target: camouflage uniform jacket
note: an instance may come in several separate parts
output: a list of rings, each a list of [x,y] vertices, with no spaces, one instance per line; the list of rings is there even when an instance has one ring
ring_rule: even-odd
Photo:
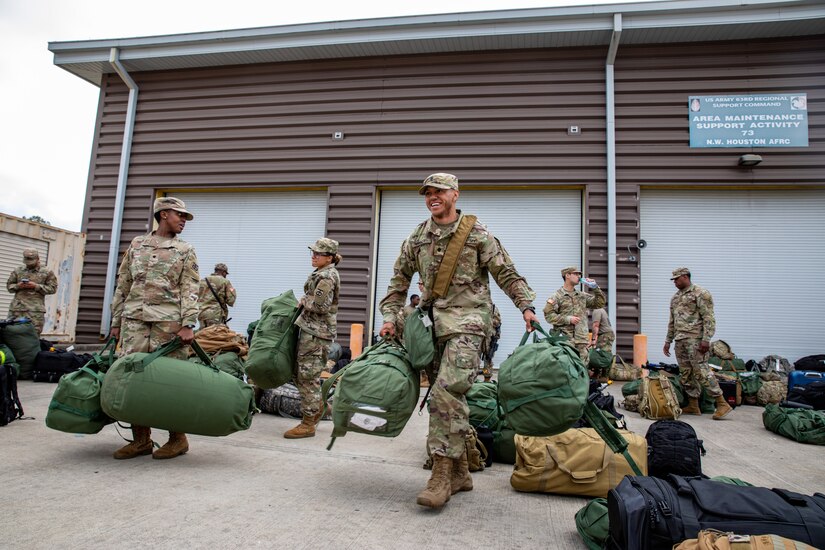
[[[492,322],[491,299],[489,284],[489,274],[522,312],[532,305],[535,294],[524,278],[520,276],[506,251],[497,239],[479,221],[474,225],[460,254],[454,275],[446,295],[433,301],[429,294],[448,244],[463,217],[459,210],[459,219],[451,225],[440,226],[431,218],[419,225],[402,245],[401,251],[394,265],[394,272],[389,284],[387,294],[379,305],[385,322],[395,323],[404,303],[413,274],[418,272],[425,289],[421,298],[423,304],[432,306],[437,337],[455,334],[474,334],[486,337]]]
[[[688,288],[677,291],[671,299],[670,308],[670,314],[666,342],[691,338],[697,338],[709,343],[715,332],[715,320],[712,295],[709,291],[692,283]]]
[[[303,300],[304,308],[295,324],[308,333],[323,339],[331,340],[335,338],[337,333],[337,323],[336,318],[338,307],[340,284],[340,280],[338,272],[334,265],[330,264],[312,272],[305,283]]]
[[[7,282],[7,291],[15,294],[8,311],[45,312],[44,296],[56,293],[57,283],[56,275],[51,271],[41,267],[30,269],[24,265],[12,270]],[[27,279],[31,282],[36,284],[36,288],[32,289],[19,288],[18,283],[22,282],[22,279]]]
[[[123,317],[147,322],[174,321],[186,325],[195,325],[198,317],[198,289],[200,281],[196,253],[192,245],[176,237],[166,239],[157,237],[154,232],[134,238],[125,254],[119,269],[116,289],[112,305],[112,328],[119,328]]]
[[[587,309],[597,309],[605,306],[605,296],[599,287],[594,288],[592,294],[583,292],[575,289],[569,292],[561,286],[552,297],[548,299],[543,311],[547,321],[564,334],[574,343],[585,344],[589,343],[588,336]],[[580,321],[575,325],[571,324],[570,318],[574,316],[579,317]]]
[[[200,281],[198,295],[198,300],[200,316],[207,316],[222,317],[224,320],[228,318],[228,306],[233,306],[236,300],[236,292],[229,280],[220,275],[214,273]],[[216,300],[215,296],[206,282],[208,280],[220,300]]]

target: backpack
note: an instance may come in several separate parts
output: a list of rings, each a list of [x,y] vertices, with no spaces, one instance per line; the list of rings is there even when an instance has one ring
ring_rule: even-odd
[[[607,502],[607,498],[595,498],[589,502],[575,514],[575,520],[576,528],[589,550],[601,550],[608,539],[609,533],[609,526]]]
[[[17,362],[15,357],[12,351],[9,347],[4,344],[0,343],[0,364],[5,363],[5,364],[13,366],[15,371],[15,375],[19,375],[20,370],[20,366]]]
[[[815,382],[802,386],[796,386],[788,390],[787,396],[786,400],[811,406],[814,410],[825,411],[825,381]]]
[[[246,371],[256,386],[263,389],[275,388],[291,380],[293,376],[296,363],[296,353],[298,333],[298,327],[294,324],[300,313],[297,300],[291,290],[278,296],[265,300],[261,307],[261,317],[255,329],[254,337],[247,356]]]
[[[366,349],[350,363],[325,381],[322,386],[321,395],[324,403],[328,402],[335,387],[332,411],[333,423],[332,440],[328,448],[332,447],[336,438],[345,436],[348,431],[385,437],[395,437],[401,433],[413,412],[419,395],[420,374],[412,368],[405,349],[399,344],[391,340],[385,339]]]
[[[801,358],[794,363],[795,370],[825,372],[825,354],[821,354],[817,355],[812,355]]]
[[[723,340],[717,340],[710,343],[710,351],[711,355],[718,357],[719,359],[730,360],[735,359],[735,355],[730,348],[729,344]]]
[[[781,356],[775,355],[768,355],[763,358],[757,363],[760,371],[764,372],[775,371],[787,373],[793,370],[793,368],[787,359]]]
[[[655,422],[649,427],[645,437],[648,444],[648,475],[664,479],[670,474],[689,476],[702,476],[701,459],[706,453],[702,441],[698,439],[694,428],[688,423],[677,420],[660,420]]]
[[[774,404],[768,404],[763,412],[763,423],[766,429],[773,432],[801,443],[806,443],[818,445],[825,445],[825,412],[806,409],[782,407]]]
[[[263,391],[259,401],[259,406],[262,411],[266,413],[278,415],[287,418],[301,419],[302,417],[300,392],[294,384],[289,382],[277,388],[268,389]]]
[[[654,377],[652,373],[647,377],[643,378],[640,393],[639,414],[643,417],[655,420],[662,419],[677,419],[681,414],[681,409],[679,405],[679,400],[674,391],[669,377],[664,374]]]
[[[0,365],[0,426],[4,426],[17,419],[21,418],[24,413],[22,406],[19,399],[17,388],[17,375],[16,370],[13,364],[3,362]]]
[[[614,357],[611,352],[594,348],[589,351],[588,358],[588,367],[592,369],[605,370],[610,368],[613,363]]]
[[[762,406],[769,404],[777,404],[786,398],[787,390],[787,385],[780,381],[765,381],[757,392],[757,403]]]
[[[469,423],[474,427],[484,426],[489,428],[493,428],[497,426],[500,420],[499,408],[497,399],[498,391],[498,387],[496,383],[492,382],[475,382],[465,395],[469,409]]]
[[[615,404],[615,400],[613,396],[602,391],[599,381],[591,380],[589,389],[590,391],[588,398],[604,415],[611,423],[620,428],[626,429],[626,423],[623,415],[617,411]],[[585,416],[583,417],[574,424],[572,428],[582,428],[593,427]]]
[[[577,350],[562,337],[548,335],[538,323],[534,323],[534,328],[546,338],[527,344],[529,333],[525,332],[520,344],[509,357],[501,363],[499,371],[499,402],[510,426],[520,435],[539,436],[550,436],[566,431],[582,416],[588,395],[589,377]]]
[[[23,380],[31,378],[37,355],[41,350],[41,346],[39,337],[35,328],[29,320],[21,320],[5,324],[2,329],[2,340],[13,352],[19,367],[18,379]]]
[[[812,546],[787,538],[769,534],[757,535],[740,535],[729,532],[725,533],[711,529],[699,531],[696,538],[686,539],[672,550],[816,550]]]

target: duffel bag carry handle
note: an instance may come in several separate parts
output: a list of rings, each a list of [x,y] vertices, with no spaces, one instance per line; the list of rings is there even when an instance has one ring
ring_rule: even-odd
[[[545,337],[546,340],[554,344],[567,341],[567,339],[565,336],[558,334],[551,334],[544,330],[542,326],[536,321],[532,321],[531,325],[535,330]],[[525,331],[520,343],[519,346],[525,345],[531,332]]]
[[[140,372],[155,360],[160,357],[165,356],[181,348],[183,344],[180,337],[176,336],[174,339],[146,356],[140,364],[135,366],[135,372]],[[221,371],[212,361],[199,344],[193,340],[190,346],[202,362],[204,366],[218,372]]]
[[[117,341],[114,337],[110,337],[107,342],[101,350],[92,354],[92,359],[85,364],[84,368],[94,369],[95,368],[99,371],[105,372],[112,364],[114,361],[114,355]],[[108,349],[108,357],[104,359],[104,355]]]

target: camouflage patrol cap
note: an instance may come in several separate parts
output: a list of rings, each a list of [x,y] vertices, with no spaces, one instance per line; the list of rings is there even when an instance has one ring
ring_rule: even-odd
[[[193,220],[193,215],[186,210],[185,203],[180,199],[173,197],[159,197],[154,202],[153,211],[155,214],[164,210],[174,210],[184,215],[184,218],[189,221]]]
[[[23,256],[24,260],[34,260],[39,259],[39,254],[37,250],[35,249],[28,248],[23,251]]]
[[[317,240],[314,244],[308,247],[308,248],[314,252],[326,254],[337,254],[338,252],[339,243],[337,241],[327,238],[322,238]]]
[[[686,267],[680,267],[674,270],[673,269],[671,280],[674,280],[683,275],[690,275],[690,270]]]
[[[567,275],[567,274],[578,273],[579,275],[583,274],[581,270],[574,266],[569,266],[562,269],[561,273],[563,277]]]
[[[227,265],[223,263],[217,263],[214,268],[214,271],[222,271],[228,274],[229,272]]]
[[[449,190],[450,189],[455,190],[459,189],[457,176],[447,173],[435,173],[427,177],[423,182],[419,190],[419,194],[424,195],[426,187],[433,187],[439,189]]]

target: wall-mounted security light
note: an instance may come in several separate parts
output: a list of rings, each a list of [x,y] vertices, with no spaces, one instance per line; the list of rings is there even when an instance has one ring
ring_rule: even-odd
[[[335,140],[343,140],[345,136],[344,132],[342,131],[334,131],[332,135],[332,139]]]
[[[740,156],[738,160],[738,165],[748,167],[756,166],[762,162],[762,156],[755,154],[745,154]]]

